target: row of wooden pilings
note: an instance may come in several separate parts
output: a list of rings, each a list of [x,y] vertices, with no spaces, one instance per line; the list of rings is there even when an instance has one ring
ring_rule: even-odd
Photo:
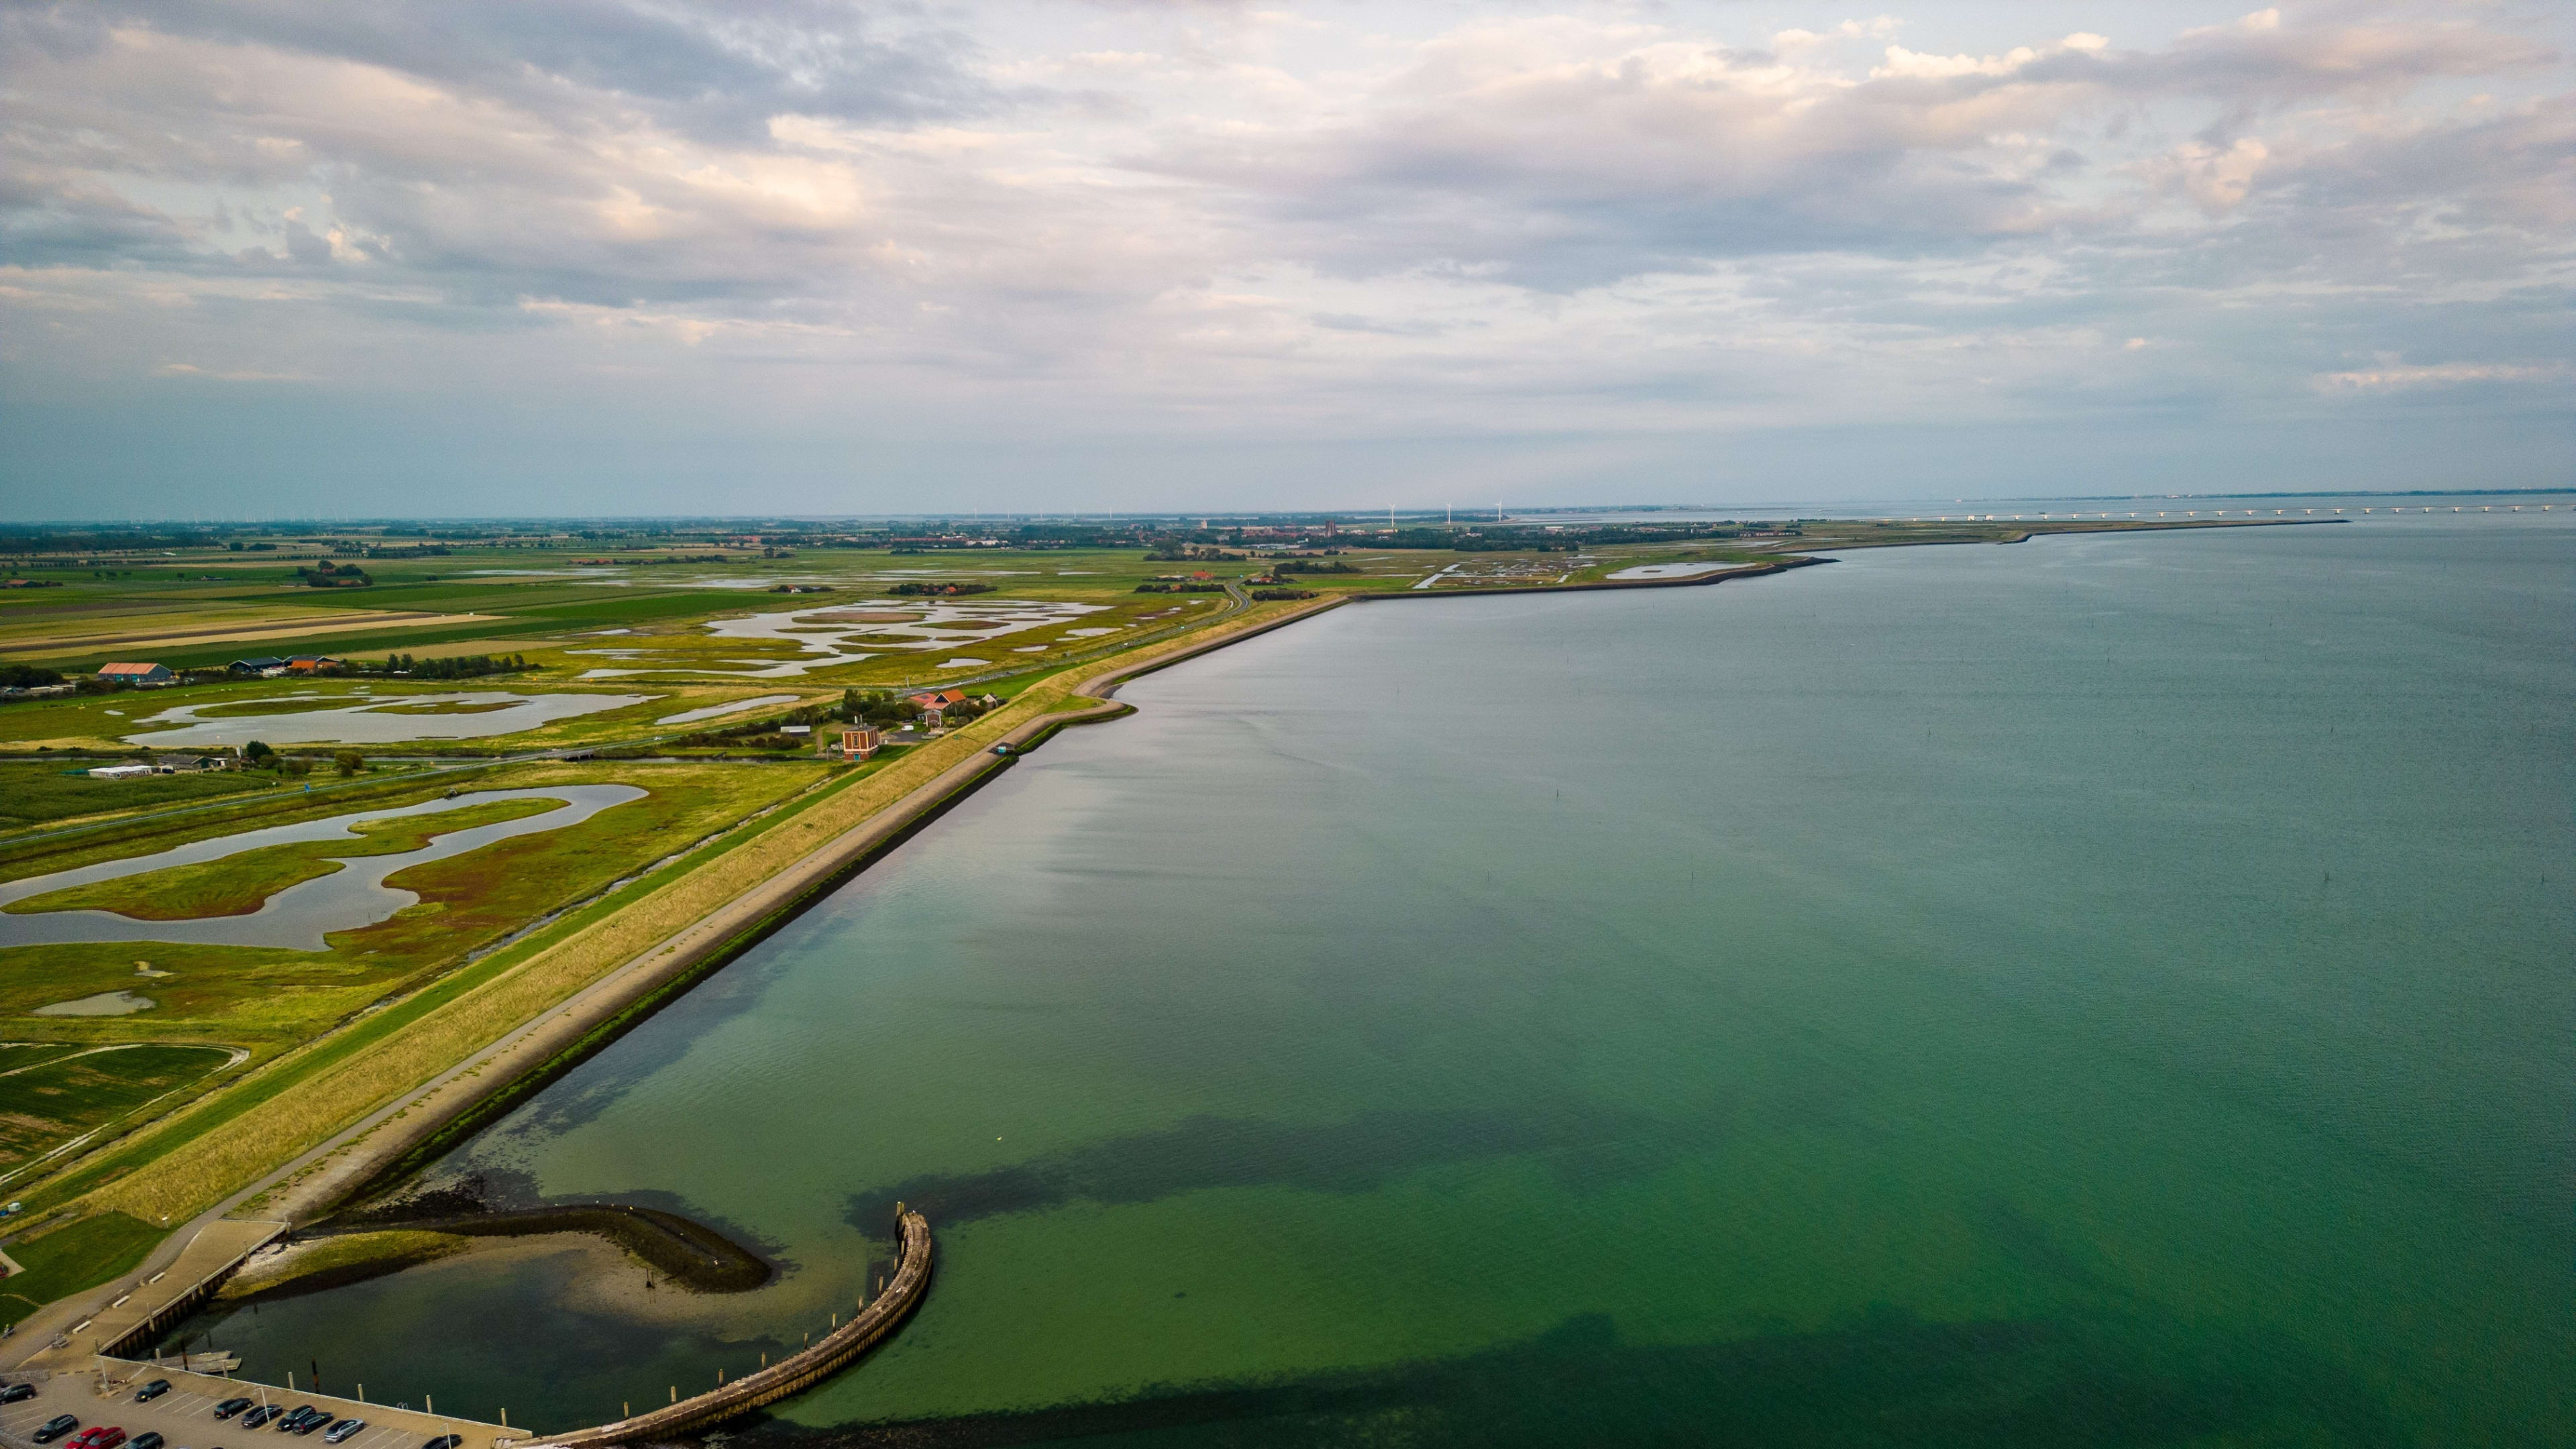
[[[610,1446],[666,1439],[706,1427],[806,1389],[868,1350],[898,1327],[926,1293],[931,1272],[932,1240],[925,1216],[897,1205],[902,1250],[896,1273],[879,1295],[819,1342],[787,1358],[691,1398],[606,1425],[538,1439],[526,1449],[606,1449]]]

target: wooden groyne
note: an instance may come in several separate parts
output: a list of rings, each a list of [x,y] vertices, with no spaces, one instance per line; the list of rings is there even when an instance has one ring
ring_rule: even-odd
[[[895,1276],[882,1293],[821,1341],[788,1358],[706,1392],[668,1406],[599,1427],[542,1438],[528,1449],[606,1449],[610,1446],[660,1441],[701,1429],[809,1388],[876,1345],[904,1321],[926,1293],[931,1273],[932,1241],[926,1218],[920,1212],[899,1210],[901,1257]]]

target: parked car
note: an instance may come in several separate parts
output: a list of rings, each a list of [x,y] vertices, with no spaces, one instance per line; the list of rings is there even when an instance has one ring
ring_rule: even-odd
[[[293,1433],[300,1429],[307,1417],[317,1412],[310,1404],[298,1406],[276,1421],[276,1431],[283,1433]]]
[[[275,1416],[277,1411],[272,1406],[260,1405],[249,1409],[241,1415],[240,1424],[244,1429],[256,1429]]]
[[[331,1424],[334,1418],[330,1412],[317,1409],[304,1420],[294,1431],[299,1436],[311,1434]]]
[[[135,1402],[148,1402],[169,1392],[172,1386],[168,1379],[157,1379],[143,1386],[136,1394]]]
[[[0,1389],[0,1404],[14,1403],[35,1397],[37,1393],[36,1385],[29,1383],[21,1383],[8,1386],[4,1389]]]
[[[84,1430],[70,1441],[68,1449],[116,1449],[125,1443],[127,1436],[120,1426],[94,1426]]]
[[[166,1442],[164,1436],[156,1432],[148,1431],[129,1440],[125,1449],[161,1449]]]
[[[213,1411],[213,1417],[218,1420],[228,1419],[251,1406],[253,1401],[243,1397],[235,1397],[219,1403]]]
[[[79,1427],[78,1419],[69,1414],[62,1414],[46,1422],[30,1436],[34,1443],[50,1443]]]
[[[446,1434],[426,1440],[421,1449],[461,1449],[463,1442],[462,1435]]]
[[[324,1435],[325,1442],[334,1445],[342,1443],[367,1427],[366,1422],[356,1418],[346,1418],[332,1425]]]

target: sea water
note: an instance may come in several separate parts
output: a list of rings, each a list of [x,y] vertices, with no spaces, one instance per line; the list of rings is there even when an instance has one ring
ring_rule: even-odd
[[[678,1295],[605,1254],[536,1241],[193,1324],[268,1378],[310,1364],[375,1395],[559,1429],[711,1386],[819,1333],[884,1273],[896,1200],[931,1215],[940,1261],[929,1302],[883,1352],[776,1410],[758,1434],[917,1443],[1533,1444],[2543,1444],[2576,1442],[2576,913],[2575,520],[2500,515],[1841,553],[1838,563],[1705,589],[1397,601],[1348,607],[1130,684],[1133,718],[1064,734],[817,908],[440,1164],[505,1199],[650,1201],[723,1225],[786,1265],[773,1287],[725,1298]]]

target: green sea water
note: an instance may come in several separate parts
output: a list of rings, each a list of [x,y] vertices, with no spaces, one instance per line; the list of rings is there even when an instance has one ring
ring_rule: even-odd
[[[2576,1441],[2576,528],[2501,517],[1856,552],[1829,566],[1714,588],[1353,606],[1131,684],[1134,718],[1063,735],[766,944],[440,1164],[508,1199],[649,1201],[726,1226],[789,1265],[769,1289],[693,1299],[544,1240],[194,1323],[267,1377],[310,1365],[372,1394],[553,1428],[598,1421],[791,1350],[884,1269],[895,1200],[931,1214],[941,1259],[932,1298],[891,1347],[757,1424],[758,1437],[917,1444],[2555,1445]]]

